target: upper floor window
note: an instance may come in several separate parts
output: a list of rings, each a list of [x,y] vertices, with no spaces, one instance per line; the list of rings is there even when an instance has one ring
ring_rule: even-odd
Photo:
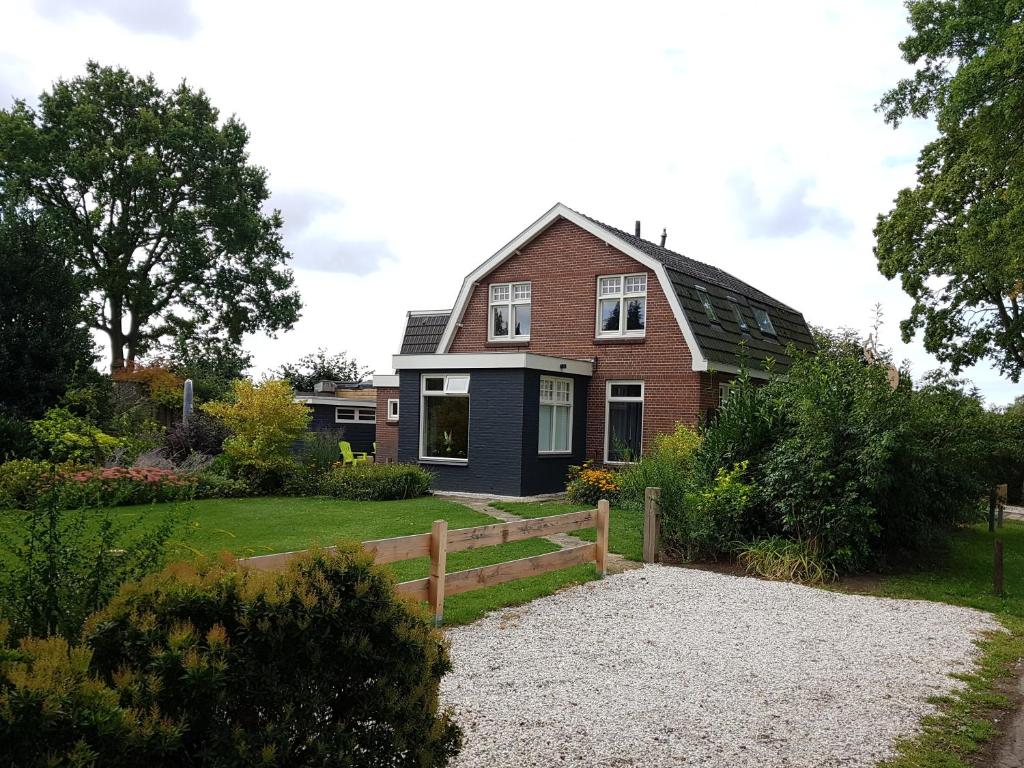
[[[777,335],[771,319],[767,311],[758,307],[753,307],[754,316],[759,328],[762,332],[773,336]]]
[[[375,423],[376,408],[349,407],[341,406],[336,408],[336,423]]]
[[[647,274],[602,276],[598,278],[597,291],[597,335],[601,337],[616,336],[641,336],[645,334],[646,320]]]
[[[696,286],[696,291],[705,311],[708,320],[714,323],[718,323],[717,315],[706,289],[700,286]]]
[[[528,340],[530,335],[531,321],[531,282],[526,282],[491,284],[489,288],[489,339],[494,340],[520,339]]]

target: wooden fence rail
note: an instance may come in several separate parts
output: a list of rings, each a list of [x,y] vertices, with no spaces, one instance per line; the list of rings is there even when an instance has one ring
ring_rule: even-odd
[[[601,499],[596,509],[546,517],[453,530],[449,531],[446,520],[435,520],[430,533],[366,541],[361,544],[381,564],[423,557],[430,557],[429,577],[398,583],[397,591],[430,603],[436,625],[442,623],[444,597],[593,561],[601,577],[607,574],[609,523],[609,503]],[[446,554],[577,530],[591,527],[596,528],[596,542],[520,559],[451,573],[446,572]],[[273,571],[282,570],[290,560],[303,552],[287,552],[243,559],[242,563],[254,569]]]

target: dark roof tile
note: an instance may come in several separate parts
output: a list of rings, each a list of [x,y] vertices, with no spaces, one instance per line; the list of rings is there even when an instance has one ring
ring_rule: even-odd
[[[442,336],[450,315],[450,311],[426,314],[422,313],[409,313],[401,348],[401,354],[412,354],[435,353]]]

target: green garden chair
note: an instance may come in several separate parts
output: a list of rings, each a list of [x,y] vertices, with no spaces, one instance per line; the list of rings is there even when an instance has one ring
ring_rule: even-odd
[[[348,441],[339,441],[339,448],[342,458],[342,462],[343,466],[354,466],[358,464],[367,462],[370,460],[367,452],[353,452],[351,445]]]

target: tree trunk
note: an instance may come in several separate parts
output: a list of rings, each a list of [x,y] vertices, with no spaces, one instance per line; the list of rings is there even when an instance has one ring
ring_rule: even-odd
[[[125,338],[122,325],[123,315],[121,302],[110,299],[111,313],[108,334],[111,346],[111,374],[125,368]]]

